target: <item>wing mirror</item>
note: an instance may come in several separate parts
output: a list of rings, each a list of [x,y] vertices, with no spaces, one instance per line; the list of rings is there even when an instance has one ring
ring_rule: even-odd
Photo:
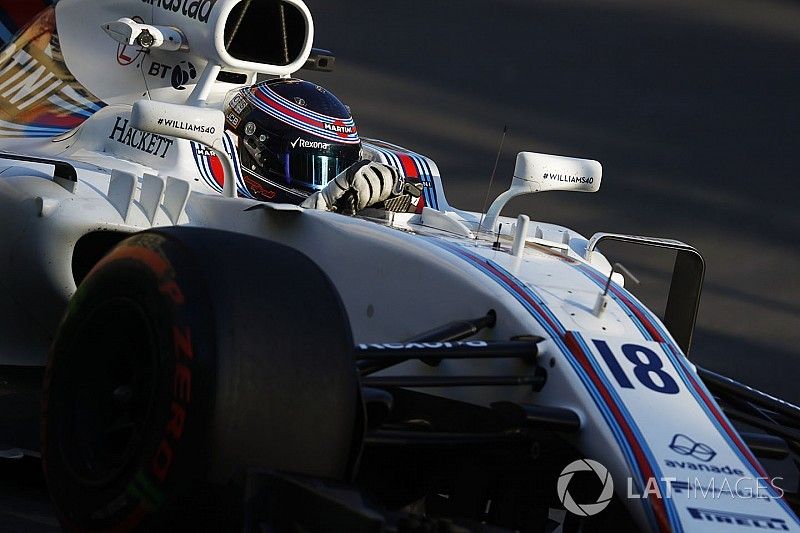
[[[151,133],[197,142],[211,148],[216,154],[222,163],[225,175],[223,190],[223,194],[228,197],[236,197],[236,189],[235,174],[233,164],[225,150],[223,145],[225,119],[223,113],[219,110],[147,100],[139,100],[133,106],[131,117],[131,124],[134,128]]]
[[[521,195],[555,190],[585,192],[596,192],[601,185],[602,173],[602,166],[598,161],[530,152],[520,152],[517,156],[515,169],[511,187],[494,201],[487,212],[482,226],[486,231],[493,232],[501,211],[510,200]]]

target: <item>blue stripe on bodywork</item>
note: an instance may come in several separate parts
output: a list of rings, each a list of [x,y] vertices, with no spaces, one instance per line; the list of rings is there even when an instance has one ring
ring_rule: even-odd
[[[656,330],[664,341],[660,343],[664,352],[683,382],[719,433],[755,478],[760,478],[765,471],[760,464],[754,464],[755,457],[751,459],[745,456],[740,449],[740,444],[733,440],[726,429],[721,424],[717,416],[726,419],[723,411],[717,406],[718,412],[714,414],[694,384],[701,388],[702,392],[712,404],[716,405],[712,395],[699,378],[690,379],[689,375],[694,372],[690,367],[682,351],[675,343],[671,336],[653,316],[651,311],[642,304],[631,294],[617,284],[612,282],[612,289],[609,293],[622,309],[628,310],[628,302],[647,318],[649,326]],[[599,287],[604,288],[606,280],[600,279],[600,274],[584,265],[580,264],[575,267],[584,274]],[[800,525],[800,520],[785,501],[772,486],[767,486],[766,490],[784,509]],[[632,321],[648,340],[654,340],[647,328],[634,313],[627,313]],[[615,292],[625,295],[627,302],[618,297]],[[734,426],[728,421],[731,428],[736,431]]]
[[[625,457],[631,471],[636,474],[635,481],[640,491],[644,485],[644,476],[638,465],[632,449],[610,410],[589,377],[574,358],[563,340],[563,336],[566,330],[538,294],[494,262],[482,257],[476,256],[456,245],[430,237],[428,241],[465,260],[495,281],[517,300],[537,321],[557,346],[578,376],[603,416]],[[617,406],[637,436],[640,445],[648,458],[649,465],[655,474],[661,472],[640,431],[627,410],[611,388],[607,387],[615,397]],[[515,282],[517,286],[540,305],[541,309],[557,326],[561,331],[554,330],[545,318],[511,287],[481,264],[483,262],[502,272],[504,276]],[[674,531],[682,531],[682,527],[673,504],[670,500],[664,500],[670,525]],[[649,522],[654,531],[658,529],[654,511],[650,499],[642,499],[642,504]],[[597,367],[597,362],[583,342],[583,350],[586,356]],[[662,486],[662,494],[666,493],[666,486]],[[598,372],[599,376],[604,379],[603,372]]]

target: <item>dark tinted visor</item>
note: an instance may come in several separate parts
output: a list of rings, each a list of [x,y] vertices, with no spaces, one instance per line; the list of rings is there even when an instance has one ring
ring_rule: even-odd
[[[355,162],[354,161],[332,156],[300,151],[295,151],[284,156],[286,165],[285,173],[292,181],[316,190],[323,188],[326,184]]]

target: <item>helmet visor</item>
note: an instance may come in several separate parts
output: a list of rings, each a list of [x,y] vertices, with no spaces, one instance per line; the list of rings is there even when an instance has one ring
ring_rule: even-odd
[[[285,175],[294,182],[316,190],[322,189],[326,185],[354,162],[352,160],[309,152],[295,151],[284,155],[285,165]]]

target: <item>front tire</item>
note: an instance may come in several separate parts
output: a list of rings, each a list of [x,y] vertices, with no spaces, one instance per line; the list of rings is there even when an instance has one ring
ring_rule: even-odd
[[[171,528],[187,525],[186,517],[202,520],[197,504],[191,513],[187,508],[209,494],[207,487],[224,485],[250,465],[323,477],[344,478],[351,474],[359,449],[357,416],[361,412],[358,381],[353,361],[353,342],[347,315],[330,280],[311,260],[290,248],[253,237],[207,229],[171,228],[142,233],[125,240],[98,264],[80,286],[69,307],[50,354],[45,381],[42,432],[42,457],[48,488],[64,526],[73,530]]]

